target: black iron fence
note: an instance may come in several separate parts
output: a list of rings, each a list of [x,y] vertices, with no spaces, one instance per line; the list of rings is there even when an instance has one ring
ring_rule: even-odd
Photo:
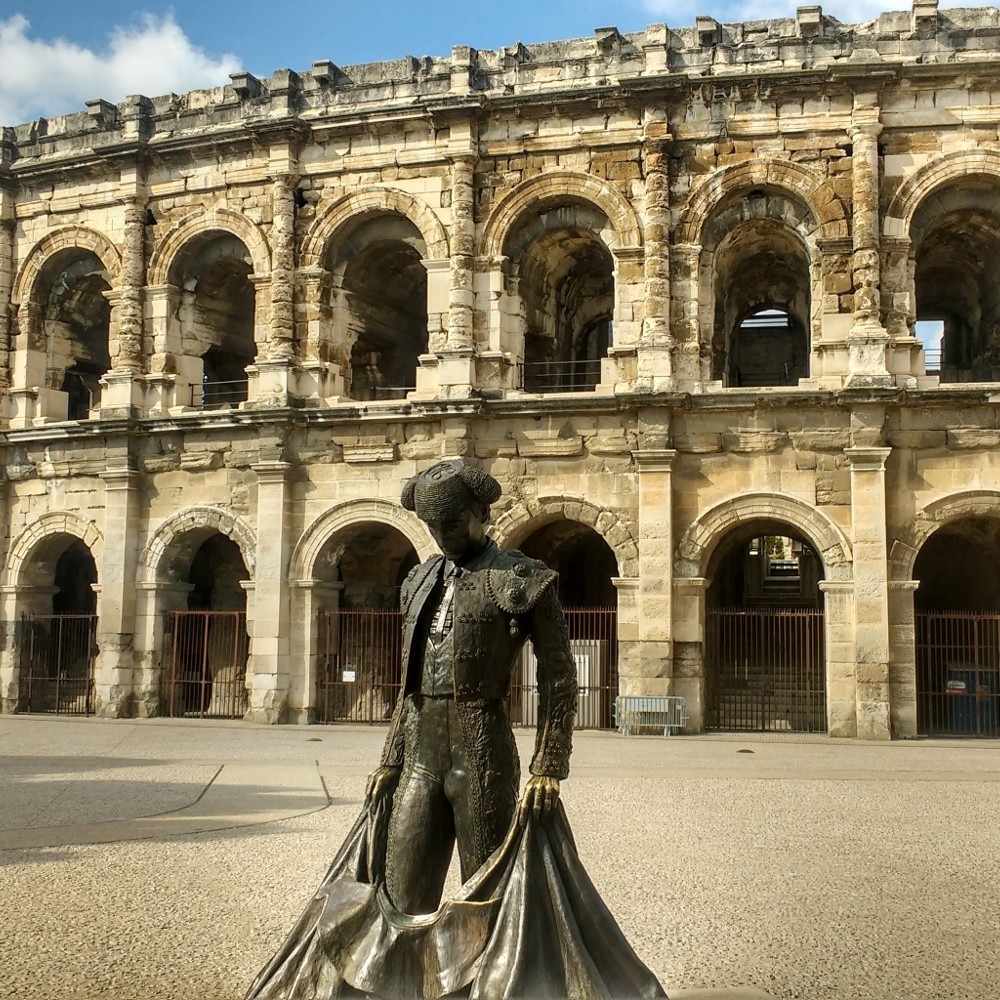
[[[230,381],[207,381],[192,386],[191,406],[199,409],[235,408],[241,403],[247,401],[248,395],[248,380],[244,378]]]
[[[706,626],[706,728],[724,730],[814,732],[826,731],[826,685],[823,628],[824,616],[821,610],[768,608],[764,609],[715,609],[708,611]]]
[[[316,696],[317,720],[321,722],[344,721],[374,723],[386,721],[391,717],[402,681],[402,615],[398,609],[345,610],[320,612],[318,643],[318,672]]]
[[[578,392],[594,390],[601,380],[601,359],[581,359],[569,361],[526,362],[522,364],[521,383],[526,392],[543,393]]]
[[[341,721],[379,723],[390,719],[402,682],[402,616],[398,610],[364,609],[320,612],[318,627],[318,672],[316,688],[317,721],[329,723]],[[577,728],[612,728],[611,705],[618,690],[617,617],[615,608],[581,608],[564,610],[580,681]],[[511,721],[514,726],[533,726],[537,723],[538,699],[535,656],[529,640],[525,646],[513,682],[510,700]]]
[[[917,710],[918,732],[924,735],[1000,737],[1000,613],[919,612],[915,615]]]
[[[16,645],[19,663],[18,711],[25,712],[76,715],[88,715],[94,712],[94,669],[98,651],[96,643],[97,615],[23,615],[17,624]]]
[[[178,611],[165,614],[164,666],[161,676],[161,706],[165,715],[177,717],[208,718],[242,718],[247,709],[246,668],[249,652],[249,640],[244,611]]]

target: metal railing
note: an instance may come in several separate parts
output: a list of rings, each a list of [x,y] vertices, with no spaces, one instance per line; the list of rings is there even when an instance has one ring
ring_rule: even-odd
[[[373,389],[373,399],[377,401],[386,400],[405,400],[408,394],[414,392],[416,388],[415,386],[375,386]]]
[[[601,373],[601,359],[582,359],[574,361],[525,362],[521,364],[521,373],[520,382],[525,392],[542,393],[554,393],[588,391],[594,390],[600,381]]]
[[[943,355],[943,348],[940,346],[930,348],[924,347],[925,368],[926,374],[935,374],[940,373],[942,367]]]
[[[402,684],[402,613],[397,609],[344,609],[320,612],[318,643],[318,674],[316,696],[317,721],[329,723],[340,721],[375,723],[387,721],[391,717]]]
[[[572,653],[576,661],[579,683],[578,704],[575,729],[613,729],[613,700],[618,692],[617,610],[612,607],[564,608]],[[510,716],[513,725],[533,727],[537,724],[538,694],[536,679],[536,661],[530,639],[523,650],[519,675],[514,678],[510,698]]]
[[[98,651],[96,643],[97,615],[22,615],[17,627],[16,641],[19,655],[18,711],[25,712],[76,715],[91,715],[94,710],[94,668]]]
[[[248,382],[246,378],[228,381],[207,381],[191,386],[191,407],[204,409],[225,408],[236,408],[241,403],[246,401],[248,397]]]
[[[1000,613],[918,612],[915,616],[918,732],[922,735],[1000,737]]]
[[[167,716],[199,718],[242,718],[247,709],[246,668],[249,652],[249,642],[245,611],[176,611],[165,614],[164,668],[162,673],[161,700],[163,711]]]
[[[402,683],[402,615],[397,609],[347,609],[320,612],[318,626],[318,673],[316,689],[316,720],[327,723],[343,721],[381,724],[391,717]],[[615,608],[579,608],[564,610],[580,682],[577,728],[613,728],[612,701],[618,690],[617,617]],[[514,726],[533,726],[537,723],[538,699],[535,656],[529,640],[514,673],[509,705],[511,721]]]
[[[750,609],[712,609],[706,616],[706,728],[730,730],[816,732],[826,731],[826,684],[823,629],[824,613],[816,609],[784,608]]]

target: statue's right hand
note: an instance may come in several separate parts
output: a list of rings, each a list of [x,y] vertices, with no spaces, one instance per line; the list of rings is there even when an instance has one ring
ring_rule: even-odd
[[[365,794],[366,802],[377,798],[399,777],[400,767],[379,766],[369,774]]]

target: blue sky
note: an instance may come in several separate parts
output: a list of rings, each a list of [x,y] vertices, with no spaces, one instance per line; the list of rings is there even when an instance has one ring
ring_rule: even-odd
[[[342,65],[412,55],[447,55],[455,44],[487,48],[589,35],[598,26],[615,25],[622,31],[637,31],[656,21],[678,26],[693,24],[695,14],[709,14],[721,21],[792,15],[802,0],[551,0],[429,0],[425,3],[382,0],[359,2],[302,0],[285,5],[257,0],[226,4],[180,0],[169,6],[139,6],[122,0],[83,3],[64,0],[6,0],[0,7],[0,123],[8,125],[82,109],[85,100],[99,96],[116,102],[132,92],[150,96],[222,84],[238,68],[266,77],[277,68],[308,69],[314,60],[327,59]],[[839,0],[824,11],[848,23],[866,19],[885,9],[906,9],[910,3],[887,0]]]

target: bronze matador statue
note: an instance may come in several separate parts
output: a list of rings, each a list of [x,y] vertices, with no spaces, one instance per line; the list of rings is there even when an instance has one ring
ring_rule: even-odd
[[[559,781],[567,776],[578,687],[577,673],[556,591],[556,573],[516,551],[502,551],[484,534],[490,507],[501,495],[494,478],[458,460],[439,463],[407,482],[401,502],[423,520],[443,553],[413,569],[400,591],[403,616],[403,685],[379,767],[370,775],[364,807],[298,922],[252,985],[245,1000],[427,1000],[452,996],[477,1000],[520,1000],[555,997],[571,1000],[662,1000],[663,988],[630,947],[580,862],[559,796]],[[519,760],[507,712],[512,674],[530,637],[538,664],[539,720],[531,773],[518,809]],[[464,885],[442,902],[442,889],[456,842]]]
[[[425,523],[443,553],[414,568],[402,586],[404,680],[379,768],[371,777],[370,792],[377,795],[382,785],[399,778],[389,825],[386,876],[388,895],[401,911],[417,914],[436,910],[456,840],[463,881],[469,878],[502,843],[515,815],[520,766],[506,707],[513,675],[526,639],[531,638],[538,666],[538,724],[536,746],[521,807],[543,817],[555,807],[561,779],[567,777],[578,688],[577,672],[556,590],[557,573],[517,551],[501,551],[485,533],[490,505],[500,498],[500,485],[487,473],[456,460],[439,463],[406,483],[401,502]]]

